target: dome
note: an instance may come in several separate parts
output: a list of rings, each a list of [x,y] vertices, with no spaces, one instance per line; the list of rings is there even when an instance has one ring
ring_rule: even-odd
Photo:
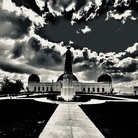
[[[34,74],[33,74],[29,76],[28,81],[29,82],[35,82],[39,83],[40,81],[40,79],[38,75]]]
[[[61,74],[57,80],[58,81],[62,81],[63,79],[64,72],[62,75]],[[74,75],[73,76],[73,81],[78,81],[77,77]]]
[[[110,82],[111,84],[112,80],[112,79],[110,75],[106,74],[101,74],[103,75],[99,76],[97,81],[100,82]]]

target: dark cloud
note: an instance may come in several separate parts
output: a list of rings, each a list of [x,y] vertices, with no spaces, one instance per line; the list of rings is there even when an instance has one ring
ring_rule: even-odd
[[[125,67],[121,69],[119,69],[123,72],[133,72],[137,71],[138,67],[138,64],[136,63],[131,63],[131,64],[126,67]]]
[[[70,21],[72,18],[74,11],[75,10],[71,10],[69,11],[64,11],[63,14],[65,18],[66,19]]]
[[[128,75],[126,76],[125,74],[119,73],[121,74],[117,73],[119,74],[112,74],[112,77],[115,82],[129,82],[133,80],[135,79],[133,77],[129,75],[128,77]]]
[[[59,65],[63,64],[63,58],[60,53],[60,52],[56,50],[54,44],[52,47],[46,46],[48,47],[43,47],[40,42],[40,41],[33,37],[32,37],[28,40],[28,42],[25,41],[21,42],[17,42],[14,47],[12,51],[12,58],[16,59],[22,56],[24,56],[25,59],[23,60],[26,60],[27,64],[38,68],[42,68],[56,70],[62,67]],[[56,65],[56,69],[55,67]]]
[[[39,52],[42,46],[40,42],[40,41],[33,37],[31,37],[28,42],[28,44],[31,48],[33,50],[36,52]]]
[[[28,62],[28,64],[36,67],[43,68],[47,69],[58,70],[58,68],[62,69],[60,68],[61,62],[63,65],[63,60],[60,54],[60,52],[56,51],[54,47],[51,48],[45,48],[40,50],[39,52],[35,53],[35,54]]]
[[[125,1],[123,0],[119,0],[117,4],[116,3],[117,7],[116,5],[117,12],[118,11],[122,13],[127,10],[131,10],[138,11],[137,6],[138,8],[138,2],[135,0],[129,0]]]
[[[103,16],[99,18],[92,21],[88,21],[87,23],[78,25],[77,24],[72,26],[69,21],[61,19],[59,21],[58,19],[56,24],[48,24],[41,28],[37,28],[35,32],[36,33],[43,38],[50,40],[48,41],[56,42],[58,43],[62,41],[66,43],[68,43],[70,39],[71,40],[74,42],[74,48],[80,48],[87,47],[92,50],[94,51],[101,52],[106,52],[113,51],[118,52],[123,51],[125,50],[127,46],[131,45],[135,42],[138,41],[138,37],[137,37],[136,33],[138,30],[137,23],[138,23],[137,19],[136,21],[131,21],[129,18],[127,21],[123,26],[122,23],[114,20],[115,19],[112,19],[105,21],[105,16]],[[84,28],[86,24],[88,26],[90,27],[92,31],[86,34],[81,33],[79,34],[75,33],[81,28]]]
[[[37,73],[37,71],[31,67],[24,65],[19,65],[8,62],[3,60],[4,61],[0,60],[0,69],[4,71],[12,73],[27,74]]]
[[[76,22],[80,23],[86,21],[91,13],[95,13],[96,15],[96,17],[98,17],[102,15],[111,10],[111,11],[115,10],[120,13],[122,13],[127,10],[129,10],[138,11],[137,9],[138,3],[136,0],[130,0],[124,1],[126,0],[120,0],[117,2],[114,1],[116,0],[101,0],[101,5],[97,5],[96,1],[94,0],[93,0],[90,8],[86,11],[83,9],[86,7],[88,7],[88,2],[92,1],[90,0],[45,0],[45,5],[43,10],[40,10],[39,6],[37,5],[35,0],[19,0],[21,1],[16,0],[12,0],[16,5],[20,7],[23,6],[29,9],[31,9],[38,14],[42,16],[44,13],[48,13],[50,12],[49,8],[52,8],[54,10],[62,13],[62,16],[66,16],[66,11],[67,7],[68,7],[73,3],[75,3],[74,7],[72,7],[71,12],[73,8],[74,13],[80,12],[82,15],[83,16],[79,19],[75,19]],[[48,5],[49,2],[50,7],[46,6]],[[50,16],[51,17],[53,13],[51,13]],[[63,9],[63,10],[60,9],[64,8]],[[64,10],[65,12],[63,12]]]
[[[14,46],[11,52],[12,54],[11,58],[27,64],[26,66],[16,66],[12,63],[0,61],[0,68],[5,71],[17,73],[27,73],[29,74],[36,71],[26,68],[31,66],[35,68],[43,68],[53,70],[62,70],[63,62],[64,55],[61,55],[60,51],[57,50],[54,43],[59,43],[63,41],[65,45],[69,45],[70,40],[74,42],[72,45],[75,49],[80,49],[82,55],[76,56],[73,61],[73,68],[74,72],[84,72],[85,79],[90,80],[94,79],[97,80],[97,76],[102,73],[110,73],[115,81],[131,81],[134,77],[127,75],[137,71],[137,65],[138,49],[136,45],[135,48],[124,50],[138,40],[137,34],[138,30],[137,23],[138,25],[138,20],[131,17],[138,17],[137,11],[138,2],[134,0],[127,0],[129,1],[119,0],[116,4],[114,0],[102,0],[101,5],[97,5],[95,0],[92,1],[91,5],[88,6],[88,2],[91,0],[45,0],[45,5],[43,9],[42,9],[37,5],[35,0],[11,0],[19,7],[25,7],[33,11],[44,18],[45,22],[44,26],[35,26],[35,33],[41,37],[48,40],[52,43],[53,41],[53,46],[47,44],[45,47],[41,44],[41,38],[39,40],[33,37],[26,41],[16,41]],[[24,35],[28,34],[32,22],[26,17],[17,15],[15,12],[9,12],[5,10],[1,9],[0,12],[0,37],[10,38],[15,39],[24,37]],[[87,33],[78,33],[78,29],[80,32],[87,26],[92,30]],[[105,52],[102,57],[98,54],[94,56],[92,52],[88,50],[100,52]],[[121,17],[125,12],[126,10],[130,10],[130,15],[124,15],[125,17]],[[76,4],[69,10],[66,9],[74,2]],[[107,52],[113,51],[115,52],[111,55]],[[115,16],[120,16],[116,20]],[[123,54],[120,54],[120,51],[123,51]],[[87,49],[82,49],[85,47],[89,48]],[[72,22],[76,22],[73,25]],[[123,23],[120,21],[124,21]],[[110,10],[110,17],[109,15]]]
[[[116,20],[112,17],[111,17],[106,20],[107,16],[107,12],[112,11],[119,14],[120,15],[126,10],[133,10],[132,15],[136,16],[137,11],[134,7],[135,3],[137,6],[137,2],[133,0],[126,2],[122,0],[118,1],[119,2],[115,4],[115,0],[102,0],[102,4],[98,6],[97,6],[96,2],[92,1],[94,2],[89,6],[88,5],[89,0],[82,0],[80,1],[76,0],[66,1],[60,0],[54,1],[46,0],[44,10],[46,7],[46,11],[43,11],[43,17],[46,19],[44,20],[50,24],[47,24],[42,27],[37,27],[36,25],[35,33],[36,33],[43,38],[53,42],[59,43],[62,41],[66,43],[67,44],[71,39],[74,43],[74,47],[76,48],[80,48],[87,47],[98,52],[104,52],[115,51],[117,52],[125,50],[127,46],[131,45],[138,40],[136,33],[138,30],[137,24],[138,22],[137,20],[133,21],[129,18],[126,19],[126,23],[122,25],[122,22]],[[23,0],[21,1],[13,0],[14,4],[15,2],[17,6],[24,6],[33,10],[38,8],[34,5],[36,5],[35,0],[31,1]],[[80,29],[84,28],[86,25],[90,27],[92,31],[86,34],[81,34],[83,33],[77,34],[76,32]],[[67,8],[73,1],[75,4],[74,8],[73,8],[68,11],[66,11]],[[51,8],[55,11],[57,11],[61,13],[61,15],[57,15],[49,10],[49,8]],[[77,24],[71,25],[71,24],[72,19],[73,20],[79,24]],[[77,13],[78,13],[80,17],[72,17]],[[96,15],[94,17],[90,17],[91,15],[92,14]],[[85,7],[88,7],[89,8],[87,9],[89,10],[84,10]],[[46,6],[49,2],[50,7]],[[128,8],[124,10],[124,6]],[[122,9],[122,13],[120,10],[118,9]],[[36,14],[37,13],[40,15],[36,10]],[[121,20],[123,19],[118,19]]]
[[[12,58],[15,59],[21,57],[23,48],[23,44],[18,42],[17,42],[12,50],[12,55],[13,53]]]
[[[38,6],[37,5],[35,1],[36,0],[19,0],[21,1],[17,0],[11,0],[12,2],[16,4],[16,6],[20,7],[23,6],[29,9],[31,9],[38,14],[40,14],[41,16],[42,12]]]
[[[23,37],[24,35],[28,34],[31,24],[31,21],[27,18],[26,18],[23,16],[17,16],[15,12],[9,12],[5,10],[0,9],[0,31],[1,29],[0,33],[0,37],[9,38],[10,38],[14,39]]]

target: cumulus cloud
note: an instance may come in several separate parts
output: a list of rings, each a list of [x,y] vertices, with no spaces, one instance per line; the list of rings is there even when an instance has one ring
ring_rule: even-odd
[[[31,24],[31,21],[29,20],[30,19],[23,16],[19,16],[15,13],[17,12],[10,12],[6,10],[2,9],[2,5],[0,8],[0,31],[1,29],[0,33],[0,37],[6,38],[10,38],[15,39],[24,37],[24,35],[28,34]]]
[[[13,73],[24,74],[28,74],[37,73],[37,71],[33,68],[23,64],[17,64],[19,65],[6,61],[2,61],[4,60],[0,61],[0,69],[4,71]]]
[[[19,61],[25,62],[27,64],[37,68],[44,68],[46,69],[57,70],[61,68],[61,63],[63,63],[63,58],[60,52],[56,50],[56,47],[53,43],[53,46],[48,46],[50,45],[43,46],[39,40],[34,37],[31,37],[28,41],[18,42],[16,42],[12,50],[12,57],[13,59],[17,59]],[[56,65],[56,69],[55,67]]]
[[[71,50],[74,56],[73,63],[73,71],[80,76],[82,76],[83,80],[96,81],[99,74],[108,73],[112,75],[114,81],[118,82],[120,81],[129,82],[136,81],[137,77],[138,51],[138,42],[131,46],[133,43],[137,41],[137,35],[134,35],[137,30],[137,11],[138,2],[134,0],[68,0],[59,0],[55,1],[51,0],[20,0],[22,1],[14,0],[9,1],[5,0],[0,2],[0,52],[1,53],[0,68],[3,72],[10,72],[14,74],[26,74],[37,73],[47,80],[51,79],[50,73],[55,76],[62,74],[64,66],[64,54],[66,50],[66,46],[71,45]],[[11,7],[11,9],[8,9],[8,2]],[[48,76],[43,76],[44,72]],[[127,50],[125,46],[129,46]],[[59,74],[55,71],[61,72]],[[76,31],[79,32],[77,35]]]
[[[35,0],[24,0],[20,1],[16,0],[10,0],[13,2],[18,6],[20,7],[23,6],[29,9],[31,9],[37,13],[37,14],[41,14],[41,11],[39,6],[37,5]]]
[[[101,53],[97,53],[87,48],[85,48],[82,50],[77,50],[73,49],[74,60],[73,61],[73,70],[76,74],[80,74],[81,73],[83,80],[96,81],[97,81],[97,77],[101,74],[105,73],[109,73],[112,77],[114,82],[118,82],[117,83],[122,81],[127,83],[132,81],[137,80],[136,73],[137,75],[138,67],[138,58],[137,54],[136,54],[138,50],[137,47],[137,43],[134,44],[134,45],[128,48],[123,52],[115,53],[116,52]]]
[[[87,26],[85,26],[85,28],[78,30],[75,32],[79,34],[81,31],[83,34],[91,32],[91,28],[90,28]]]
[[[38,14],[42,16],[44,14],[50,12],[48,13],[52,13],[48,15],[54,18],[56,16],[63,16],[68,14],[65,13],[69,13],[68,15],[71,17],[73,17],[69,19],[74,19],[74,21],[79,23],[85,21],[86,21],[95,17],[96,16],[94,15],[99,16],[109,11],[112,11],[117,10],[115,11],[121,14],[119,15],[121,16],[125,16],[124,12],[127,10],[130,10],[137,11],[137,8],[136,8],[138,4],[137,1],[133,0],[115,0],[117,1],[111,0],[92,0],[94,1],[88,0],[63,0],[65,1],[61,0],[54,1],[50,0],[44,1],[40,0],[39,4],[37,0],[27,1],[29,0],[16,1],[18,0],[12,0],[16,5],[20,7],[23,6],[29,9],[31,9]],[[112,13],[112,18],[114,15],[114,17],[118,15],[116,14],[115,16],[114,13]],[[73,11],[73,13],[71,12],[69,11]],[[124,15],[121,15],[122,14]]]

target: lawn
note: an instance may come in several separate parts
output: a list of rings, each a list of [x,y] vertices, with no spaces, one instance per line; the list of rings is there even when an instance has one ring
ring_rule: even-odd
[[[138,95],[114,95],[112,96],[116,97],[129,98],[134,99],[138,99]]]
[[[80,106],[81,108],[97,127],[102,133],[106,138],[138,138],[138,103],[130,102],[106,102],[106,103],[94,105],[82,105]]]
[[[21,100],[13,99],[11,100],[0,100],[0,138],[38,138],[39,135],[42,131],[44,127],[55,110],[57,106],[56,104],[43,103],[32,100],[25,100],[27,99]]]

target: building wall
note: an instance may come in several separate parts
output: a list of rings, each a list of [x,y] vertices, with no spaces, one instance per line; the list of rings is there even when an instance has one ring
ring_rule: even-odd
[[[51,83],[46,83],[48,82],[44,83],[28,83],[29,91],[34,92],[32,91],[37,92],[47,92],[56,91],[60,91],[61,89],[61,83],[59,82],[53,83],[55,82]]]
[[[137,95],[138,95],[138,86],[134,86],[134,94]]]
[[[92,93],[96,93],[94,92],[99,93],[97,92],[101,93],[104,92],[102,93],[107,92],[107,93],[110,92],[111,88],[112,88],[111,84],[107,83],[76,83],[74,84],[75,88],[75,91],[78,92]]]
[[[88,83],[74,82],[75,93],[76,92],[92,93],[105,93],[105,92],[109,93],[112,87],[112,85],[108,83]],[[32,91],[37,92],[60,92],[62,87],[62,83],[60,80],[59,82],[45,83],[28,83],[29,91],[34,92]]]

